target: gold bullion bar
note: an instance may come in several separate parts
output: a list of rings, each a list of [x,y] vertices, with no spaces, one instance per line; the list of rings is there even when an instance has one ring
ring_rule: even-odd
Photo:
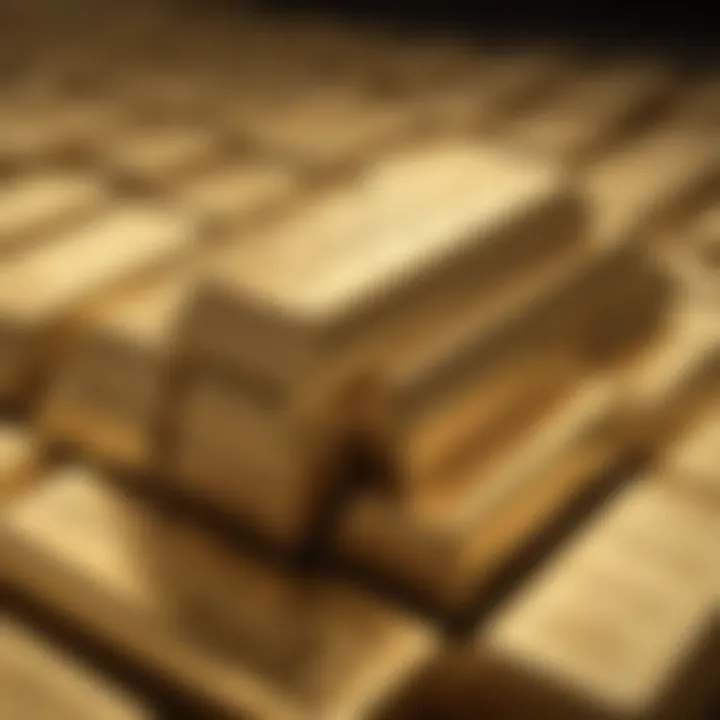
[[[594,165],[580,182],[590,208],[591,241],[598,245],[640,242],[647,245],[658,243],[663,237],[671,237],[698,205],[702,205],[716,188],[720,179],[720,166],[717,143],[707,135],[699,134],[681,126],[668,125],[647,134],[632,144]],[[645,260],[645,272],[626,291],[603,295],[597,302],[586,304],[586,340],[588,359],[595,364],[614,362],[639,340],[646,340],[658,329],[673,293],[666,270],[650,257]]]
[[[177,601],[171,586],[162,587],[164,581],[180,580],[181,595],[192,590],[218,609],[218,619],[231,622],[229,633],[237,632],[241,615],[230,607],[246,595],[246,618],[261,618],[265,605],[251,612],[251,602],[263,602],[264,590],[252,584],[262,579],[262,567],[257,565],[257,579],[243,565],[241,556],[188,529],[190,540],[179,541],[180,526],[165,534],[166,519],[158,519],[150,508],[113,489],[111,481],[82,466],[62,469],[36,492],[14,503],[0,520],[0,573],[2,578],[63,615],[103,643],[153,674],[181,685],[210,705],[231,715],[263,720],[373,718],[385,699],[409,686],[436,648],[435,636],[425,624],[333,581],[319,581],[306,591],[309,596],[302,632],[310,635],[309,649],[302,662],[274,676],[257,670],[258,658],[244,661],[241,647],[219,648],[197,630],[187,628],[187,606],[181,611],[186,623],[176,624],[177,611],[167,612]],[[188,565],[171,547],[176,541],[202,555],[211,554],[207,586],[191,581],[202,577],[202,564],[188,574]],[[167,541],[170,567],[164,566],[158,576],[150,557],[158,557],[151,529],[157,521],[157,542]],[[246,583],[235,602],[230,602],[227,582]],[[276,647],[290,640],[262,621]],[[276,590],[283,589],[278,577]]]
[[[717,393],[714,405],[698,416],[683,435],[671,443],[659,461],[659,465],[662,476],[678,487],[701,495],[712,502],[720,502],[720,409],[720,393]]]
[[[567,310],[597,293],[599,280],[608,273],[603,267],[625,269],[624,264],[633,261],[628,254],[618,260],[585,249],[570,252],[559,262],[546,263],[520,278],[515,286],[509,284],[505,293],[489,298],[486,306],[448,320],[431,333],[415,331],[395,337],[395,351],[385,364],[375,386],[367,388],[365,397],[357,400],[367,414],[359,419],[358,432],[366,435],[369,448],[376,452],[397,489],[411,493],[420,486],[453,472],[453,468],[468,458],[493,450],[526,424],[534,422],[538,413],[581,377],[583,365],[573,314]]]
[[[720,120],[720,79],[716,76],[706,76],[689,85],[685,92],[683,97],[679,98],[674,110],[676,119],[691,126],[708,129],[714,133]]]
[[[118,107],[109,102],[60,100],[46,101],[31,103],[19,103],[10,109],[0,122],[0,161],[19,168],[29,165],[45,164],[49,161],[71,159],[75,157],[94,157],[103,146],[110,143],[120,132],[126,121]]]
[[[38,439],[30,433],[27,429],[8,422],[0,422],[0,504],[13,495],[18,489],[22,489],[39,471],[41,460]]]
[[[235,390],[208,377],[200,382],[178,423],[180,440],[175,444],[196,485],[206,446],[218,448],[210,463],[224,474],[229,470],[237,477],[263,477],[262,483],[249,479],[221,489],[242,496],[245,511],[271,521],[277,530],[293,535],[305,526],[327,478],[323,469],[356,419],[359,404],[339,398],[352,383],[353,373],[375,375],[407,334],[422,333],[460,312],[473,312],[477,303],[491,296],[491,286],[526,269],[532,255],[536,264],[565,253],[576,242],[580,216],[569,195],[548,186],[545,172],[533,178],[533,194],[540,194],[525,215],[513,200],[496,216],[501,225],[493,224],[483,211],[481,227],[475,230],[478,206],[469,197],[467,220],[454,224],[459,215],[447,215],[446,199],[457,203],[460,178],[481,180],[480,164],[468,155],[445,157],[448,178],[430,198],[425,194],[435,182],[420,172],[412,177],[421,192],[411,199],[395,181],[413,166],[419,171],[431,171],[439,157],[432,154],[413,158],[376,179],[372,190],[380,190],[390,216],[379,217],[378,232],[369,224],[357,234],[358,204],[347,203],[347,196],[322,208],[322,213],[292,219],[279,233],[221,263],[227,269],[201,285],[179,334],[202,366],[215,361],[229,369]],[[411,213],[399,212],[391,193],[407,205],[422,200],[443,205],[424,227],[400,224]],[[536,248],[526,249],[520,262],[501,240],[505,221],[515,226],[505,237],[511,245],[530,231]],[[271,495],[282,499],[283,513],[273,518]],[[494,190],[503,177],[493,161]],[[283,492],[266,492],[273,476]],[[513,196],[520,188],[518,176],[506,190]],[[212,418],[225,417],[220,431]],[[485,239],[479,232],[484,226],[491,232]],[[533,225],[525,226],[531,215],[537,218]],[[229,442],[230,434],[244,438]]]
[[[53,440],[82,446],[85,450],[128,467],[149,468],[155,461],[153,432],[171,366],[175,326],[183,306],[189,299],[201,267],[222,250],[223,242],[206,245],[207,250],[152,284],[85,313],[83,333],[68,351],[58,367],[42,401],[39,421],[43,432]],[[210,176],[188,186],[179,207],[207,223],[217,223],[226,228],[228,243],[251,238],[255,221],[265,221],[265,213],[280,210],[296,186],[293,176],[274,166],[239,166]]]
[[[56,232],[64,230],[70,225],[86,219],[109,203],[109,194],[101,181],[89,175],[73,173],[46,172],[22,176],[5,183],[0,191],[0,258],[13,252],[23,250],[40,240],[50,240]]]
[[[699,409],[720,398],[720,343],[716,329],[701,316],[697,315],[694,305],[684,308],[676,308],[665,331],[647,348],[617,371],[617,377],[622,396],[625,415],[625,430],[635,443],[649,449],[659,448],[690,422]]]
[[[136,133],[127,135],[108,147],[103,161],[111,173],[122,183],[152,189],[169,187],[211,168],[219,158],[219,138],[207,129],[185,125],[140,128]]]
[[[532,420],[532,412],[548,402],[579,375],[578,352],[562,305],[575,298],[578,272],[587,276],[588,258],[572,250],[559,265],[554,261],[521,276],[505,296],[492,298],[468,315],[448,319],[444,330],[436,330],[431,317],[416,318],[410,331],[401,331],[392,339],[395,356],[382,372],[385,387],[380,391],[372,384],[355,401],[358,426],[352,430],[390,471],[393,483],[408,489],[443,473],[442,463],[452,462],[493,425],[503,424],[508,436],[519,423]],[[266,493],[264,484],[250,481],[237,488],[239,477],[271,476],[284,483],[290,482],[300,463],[317,466],[320,475],[325,461],[314,455],[312,430],[303,430],[292,415],[253,400],[246,387],[205,373],[188,392],[178,424],[176,472],[195,485],[195,491],[237,511],[286,522],[293,506],[296,523],[313,507],[322,477],[310,478],[315,491],[296,483],[281,493]]]
[[[300,183],[298,177],[287,168],[274,164],[256,162],[250,163],[245,162],[232,165],[190,182],[178,191],[177,200],[179,206],[200,218],[203,223],[224,228],[247,222],[282,209],[297,191]]]
[[[152,717],[149,709],[143,706],[139,700],[106,680],[51,643],[36,631],[6,616],[0,623],[0,690],[3,718],[31,718],[38,720],[139,720]]]
[[[192,291],[194,273],[184,269],[145,287],[130,291],[117,300],[84,315],[83,330],[59,361],[42,399],[37,420],[41,433],[54,442],[79,447],[93,456],[104,458],[128,468],[149,469],[155,458],[155,427],[161,407],[173,357],[173,335],[177,317]]]
[[[532,404],[547,402],[579,378],[587,367],[587,324],[598,320],[590,310],[602,305],[614,294],[626,295],[655,286],[657,298],[642,297],[646,307],[646,323],[652,327],[660,316],[670,290],[662,275],[644,256],[643,248],[632,238],[615,239],[611,242],[595,242],[568,253],[561,262],[538,264],[533,273],[519,279],[515,289],[509,283],[505,293],[493,296],[473,314],[469,303],[459,317],[432,323],[418,312],[418,326],[442,327],[430,333],[396,334],[392,354],[386,362],[375,394],[366,391],[364,401],[369,413],[364,428],[394,477],[408,488],[453,470],[449,466],[470,445],[477,451],[480,438],[486,438],[491,449],[507,430],[509,438],[523,421],[533,422]]]
[[[643,720],[705,718],[714,688],[718,654],[717,593],[720,570],[717,549],[720,533],[718,510],[687,501],[651,479],[638,480],[575,538],[569,539],[562,549],[481,628],[466,661],[465,690],[457,695],[460,717],[476,717],[481,713],[515,720],[528,717],[606,720],[617,718]]]
[[[618,399],[613,384],[604,379],[585,383],[554,405],[537,423],[518,434],[512,444],[479,461],[468,462],[445,480],[403,500],[369,492],[348,508],[333,541],[334,552],[358,566],[390,579],[431,605],[451,614],[461,613],[479,599],[500,570],[526,546],[537,541],[552,528],[554,522],[603,480],[602,470],[620,457],[624,447],[613,427],[618,415]]]
[[[403,140],[408,130],[409,113],[400,106],[375,101],[350,88],[311,89],[286,112],[261,113],[257,117],[247,116],[244,125],[251,143],[257,148],[298,163],[302,167],[322,169],[359,161],[373,162],[376,154]]]
[[[518,112],[538,98],[564,75],[566,58],[559,53],[538,49],[525,51],[487,51],[476,61],[475,66],[463,72],[447,76],[440,75],[431,83],[417,83],[421,86],[405,101],[411,104],[423,128],[434,130],[473,133],[491,131],[507,118]]]
[[[650,119],[664,97],[668,97],[671,84],[671,75],[668,69],[659,65],[628,66],[581,69],[577,75],[559,87],[540,108],[528,112],[510,124],[503,136],[514,148],[538,153],[573,164],[582,163],[598,153],[605,151],[616,142],[639,128],[643,121]]]
[[[717,190],[720,182],[720,144],[714,136],[680,124],[667,123],[648,133],[595,165],[581,183],[593,210],[593,234],[600,242],[608,238],[638,234],[653,240],[670,233],[700,205]]]
[[[581,238],[582,211],[575,197],[552,167],[527,164],[481,145],[441,141],[408,153],[392,154],[346,190],[325,195],[278,227],[273,227],[263,241],[242,246],[219,262],[217,270],[202,283],[185,324],[184,341],[198,358],[262,376],[273,383],[289,381],[316,356],[324,361],[329,356],[363,357],[363,345],[381,347],[376,337],[389,338],[424,305],[465,303],[472,292],[486,297],[513,274],[567,248]]]
[[[682,278],[700,302],[705,302],[710,310],[720,299],[720,226],[720,204],[715,204],[703,212],[678,233],[672,246],[668,248],[668,262],[678,269]]]
[[[140,282],[147,274],[180,257],[195,246],[198,238],[194,224],[178,214],[143,205],[129,205],[117,209],[56,238],[53,243],[18,257],[0,267],[0,395],[8,399],[18,398],[29,390],[54,357],[68,334],[76,329],[73,319],[84,307],[108,298],[133,282]]]

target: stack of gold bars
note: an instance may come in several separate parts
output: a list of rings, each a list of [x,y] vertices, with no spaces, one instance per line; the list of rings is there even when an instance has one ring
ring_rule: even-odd
[[[33,11],[16,2],[2,27],[0,113],[0,538],[0,720],[136,720],[149,717],[290,720],[508,719],[513,720],[708,720],[720,694],[720,75],[659,55],[537,44],[485,43],[300,17],[186,12],[161,4],[91,12]]]

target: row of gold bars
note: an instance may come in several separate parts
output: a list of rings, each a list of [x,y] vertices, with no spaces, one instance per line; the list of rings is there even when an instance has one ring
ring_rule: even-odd
[[[706,720],[720,684],[720,81],[667,57],[544,45],[472,44],[453,37],[402,37],[383,28],[254,15],[197,15],[129,3],[125,15],[14,12],[0,57],[0,405],[0,582],[8,598],[0,627],[0,720],[125,720],[156,717],[169,695],[196,709],[183,717],[271,720],[380,720],[452,718],[506,720]],[[77,635],[151,679],[149,690],[91,663],[22,610],[25,603],[58,617]]]

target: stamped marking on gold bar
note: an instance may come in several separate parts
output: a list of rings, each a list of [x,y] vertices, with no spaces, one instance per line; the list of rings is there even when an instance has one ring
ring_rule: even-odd
[[[4,185],[0,193],[0,258],[16,250],[22,251],[35,241],[52,239],[56,232],[65,228],[70,224],[85,219],[108,203],[109,198],[101,182],[93,176],[53,172],[20,177]]]
[[[434,635],[424,624],[336,583],[320,581],[299,590],[309,596],[307,604],[295,605],[278,575],[275,586],[263,584],[276,571],[253,560],[244,565],[242,555],[197,530],[176,523],[112,489],[110,480],[78,466],[60,471],[37,492],[12,506],[0,521],[0,574],[42,603],[61,611],[70,621],[93,633],[99,640],[154,673],[188,687],[211,706],[242,717],[292,719],[306,717],[351,717],[372,718],[375,706],[412,681],[435,647]],[[297,632],[310,638],[305,654],[299,659],[291,653],[291,638],[262,616],[270,597],[278,621],[286,610]],[[226,630],[223,649],[201,628],[187,629],[193,618],[188,607],[200,603],[205,623],[214,616]],[[263,653],[273,646],[288,668],[276,668],[275,675],[257,671],[259,646],[247,640],[264,636]],[[201,582],[187,572],[188,564],[177,550],[177,542],[201,561],[196,568]],[[231,602],[227,582],[245,587]],[[235,606],[246,597],[245,616]],[[295,609],[305,621],[300,626]]]
[[[86,304],[99,302],[146,274],[179,257],[195,245],[197,237],[193,223],[178,215],[143,206],[128,206],[101,217],[59,237],[52,243],[13,259],[0,268],[0,391],[7,396],[25,392],[40,367],[53,358],[43,357],[54,350],[63,333],[74,329],[73,318]]]
[[[368,494],[349,509],[334,541],[341,556],[388,577],[448,613],[461,613],[482,594],[496,573],[528,543],[534,542],[552,527],[554,521],[601,481],[602,472],[623,450],[612,429],[617,410],[616,395],[611,384],[602,382],[584,387],[559,402],[537,426],[525,429],[513,443],[478,462],[469,462],[441,484],[427,488],[402,501]]]
[[[504,717],[519,717],[531,707],[542,708],[553,717],[594,718],[634,718],[697,717],[711,697],[717,649],[716,603],[720,566],[715,548],[720,537],[717,511],[679,500],[674,493],[654,482],[640,481],[615,500],[576,540],[571,540],[481,631],[476,642],[475,677],[475,712],[486,702]]]
[[[102,678],[50,643],[37,632],[5,617],[0,623],[0,690],[3,718],[32,718],[38,720],[96,720],[100,718],[111,720],[150,720],[150,710],[142,706],[141,702]]]

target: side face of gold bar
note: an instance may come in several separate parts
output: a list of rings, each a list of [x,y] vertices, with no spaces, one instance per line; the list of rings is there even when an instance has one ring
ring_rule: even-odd
[[[38,492],[9,508],[0,523],[3,541],[0,559],[1,575],[44,604],[60,609],[68,618],[131,659],[193,689],[214,707],[259,720],[271,717],[283,720],[302,717],[374,717],[368,710],[381,699],[377,695],[395,692],[409,681],[435,648],[436,639],[424,624],[372,601],[339,583],[311,582],[299,586],[279,575],[268,585],[276,570],[249,558],[246,564],[234,550],[154,514],[150,508],[142,508],[110,487],[109,480],[83,468],[70,468],[56,474]],[[275,677],[257,675],[258,650],[268,655],[270,643],[287,667],[275,669]],[[292,640],[262,615],[273,606],[276,620],[294,624],[296,633],[309,639],[292,654]],[[220,627],[227,627],[222,651],[208,631],[213,611]],[[198,560],[197,575],[188,574],[188,564],[178,546]],[[183,618],[183,624],[195,623],[194,631],[181,630],[168,618]],[[241,595],[248,600],[242,612],[236,606]],[[202,605],[202,614],[193,616],[190,608]],[[247,644],[252,635],[264,645]],[[237,584],[240,596],[231,590]]]
[[[334,542],[340,555],[405,586],[418,596],[447,613],[461,613],[478,598],[497,572],[526,545],[541,537],[553,527],[553,522],[602,480],[602,470],[620,456],[622,448],[612,428],[617,416],[616,397],[611,385],[603,382],[584,387],[558,403],[538,427],[525,429],[511,446],[496,452],[482,462],[469,463],[442,484],[417,493],[415,498],[400,502],[369,495],[350,508]]]
[[[717,660],[716,597],[720,566],[717,559],[718,511],[680,500],[659,484],[639,481],[610,505],[599,519],[559,552],[480,632],[477,640],[478,668],[488,665],[503,681],[491,686],[476,676],[477,698],[483,695],[514,718],[524,698],[511,690],[513,677],[534,697],[542,698],[556,709],[554,717],[566,717],[562,708],[577,707],[568,717],[609,718],[699,717],[698,706],[709,701],[713,686],[712,669]]]
[[[99,301],[104,296],[176,259],[192,248],[197,241],[194,225],[181,216],[160,212],[148,207],[138,206],[125,208],[86,224],[76,232],[67,234],[46,247],[38,248],[0,267],[0,337],[2,341],[0,391],[2,395],[15,397],[25,392],[45,363],[56,333],[72,325],[73,315],[86,304]],[[59,268],[72,268],[72,272],[58,272]]]
[[[50,644],[37,633],[5,617],[0,625],[0,694],[3,699],[3,716],[10,718],[32,717],[38,720],[95,720],[101,717],[110,720],[149,720],[151,713],[140,702],[106,682]]]

